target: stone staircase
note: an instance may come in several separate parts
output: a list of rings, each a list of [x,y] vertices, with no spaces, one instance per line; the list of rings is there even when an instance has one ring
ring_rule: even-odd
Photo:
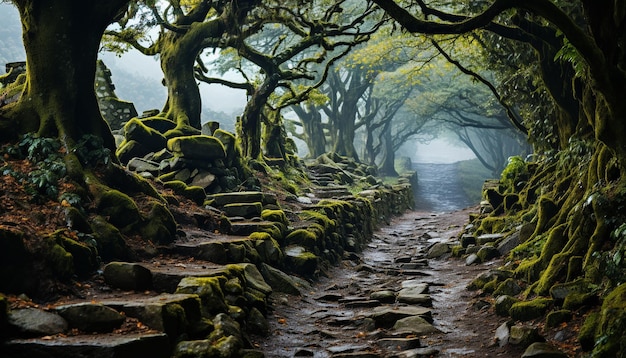
[[[269,310],[268,296],[274,291],[296,295],[309,284],[301,278],[313,279],[348,255],[361,249],[370,238],[377,222],[409,208],[413,197],[409,180],[404,178],[395,186],[386,185],[370,176],[361,176],[341,167],[347,164],[327,163],[310,166],[310,178],[314,185],[307,195],[279,203],[274,194],[255,191],[209,194],[205,202],[205,210],[223,215],[226,225],[210,231],[200,225],[183,225],[178,239],[168,246],[156,247],[152,258],[139,262],[111,262],[102,267],[102,274],[80,288],[82,298],[61,300],[42,307],[32,304],[9,310],[10,338],[0,348],[1,357],[264,357],[263,352],[257,349],[257,342],[270,333],[266,316]],[[368,183],[367,189],[352,195],[347,186],[358,180]],[[189,213],[198,223],[203,213]],[[11,303],[0,301],[0,308]]]

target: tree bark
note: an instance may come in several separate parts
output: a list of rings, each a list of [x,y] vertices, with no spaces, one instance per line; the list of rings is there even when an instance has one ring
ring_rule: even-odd
[[[100,113],[94,87],[97,57],[100,41],[105,29],[114,19],[128,2],[128,0],[116,0],[101,2],[87,2],[75,0],[17,0],[13,3],[18,7],[23,25],[23,40],[26,54],[27,70],[26,84],[20,100],[5,110],[1,117],[17,125],[12,129],[13,135],[36,130],[41,136],[58,136],[67,148],[71,148],[82,135],[91,134],[102,138],[106,148],[115,150],[115,143],[109,127]]]

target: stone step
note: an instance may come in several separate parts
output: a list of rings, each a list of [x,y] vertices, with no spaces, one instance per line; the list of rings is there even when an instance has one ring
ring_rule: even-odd
[[[277,202],[276,198],[273,194],[253,191],[245,191],[243,192],[239,192],[221,193],[209,195],[207,196],[207,200],[211,202],[211,205],[218,207],[223,207],[224,205],[238,203],[254,203],[258,202],[264,205],[271,204],[276,204]]]
[[[139,357],[166,358],[170,356],[171,348],[167,335],[163,333],[143,334],[132,333],[126,335],[108,334],[66,336],[59,336],[40,338],[10,340],[4,344],[2,357],[9,358],[20,358],[24,357],[35,358],[82,358],[86,357],[101,358],[134,358]]]

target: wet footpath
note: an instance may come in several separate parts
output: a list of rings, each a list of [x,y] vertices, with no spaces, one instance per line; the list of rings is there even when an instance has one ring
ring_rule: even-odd
[[[338,266],[330,269],[326,277],[303,289],[300,296],[272,294],[274,311],[268,317],[272,330],[271,337],[255,342],[268,357],[462,357],[507,356],[493,343],[494,331],[499,323],[495,317],[484,317],[489,313],[481,309],[476,293],[466,290],[467,284],[480,273],[487,270],[488,266],[466,266],[464,261],[450,257],[449,248],[457,238],[472,208],[448,213],[410,212],[394,220],[387,226],[380,228],[368,246],[360,254],[352,253]]]

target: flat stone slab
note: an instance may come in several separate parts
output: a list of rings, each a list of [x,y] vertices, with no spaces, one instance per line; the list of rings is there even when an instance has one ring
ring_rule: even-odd
[[[175,292],[180,281],[185,277],[210,277],[219,275],[225,271],[224,265],[215,264],[210,262],[194,261],[196,262],[158,264],[152,263],[142,263],[142,265],[150,270],[152,274],[152,287],[154,291],[171,293]]]
[[[392,325],[397,321],[403,318],[414,316],[420,316],[427,320],[432,320],[432,309],[418,306],[395,307],[385,306],[379,306],[381,307],[376,307],[364,313],[364,316],[374,319],[377,323],[377,325],[386,326]]]
[[[412,288],[404,288],[398,292],[397,300],[404,303],[424,305],[429,307],[432,306],[432,299],[430,295],[421,293],[423,292],[422,287],[414,287]]]
[[[10,340],[4,344],[3,358],[19,358],[23,357],[36,358],[56,358],[79,357],[102,358],[135,358],[139,357],[166,358],[170,356],[171,348],[167,335],[160,333],[143,335],[139,334],[118,335],[114,334],[82,335],[78,336],[56,337],[49,339],[36,338],[32,339],[22,339]]]

